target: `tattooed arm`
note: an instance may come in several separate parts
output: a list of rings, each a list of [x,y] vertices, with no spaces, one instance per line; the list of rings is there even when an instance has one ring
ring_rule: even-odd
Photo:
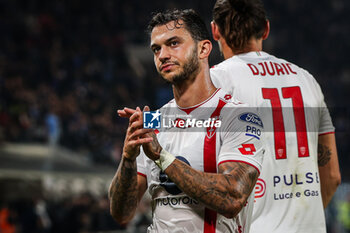
[[[324,208],[326,208],[333,196],[337,188],[341,181],[341,177],[339,168],[337,151],[336,147],[335,136],[334,134],[327,134],[319,136],[318,145],[318,162],[321,184],[321,189],[322,197]]]
[[[254,187],[259,175],[257,169],[247,164],[238,162],[226,162],[219,165],[219,174],[215,173],[208,173],[196,170],[187,164],[177,159],[175,159],[164,171],[171,180],[185,193],[189,196],[199,201],[209,208],[218,212],[228,218],[233,218],[238,214],[245,204]],[[151,143],[143,145],[143,149],[148,157],[153,160],[157,160],[160,156],[162,149],[156,138],[154,133],[148,136],[154,137]]]
[[[185,163],[179,160],[175,160],[165,171],[169,178],[184,192],[189,196],[199,201],[209,208],[214,210],[228,218],[233,218],[238,214],[245,204],[256,183],[259,174],[257,170],[253,167],[244,163],[234,162],[228,162],[220,164],[219,169],[219,174],[202,172],[194,169]]]
[[[122,225],[126,225],[133,217],[135,213],[138,204],[141,199],[147,188],[146,178],[140,175],[137,175],[136,168],[136,161],[133,161],[123,158],[121,162],[117,172],[112,181],[109,189],[110,207],[110,212],[113,217],[118,223]]]
[[[140,137],[151,130],[142,129],[142,112],[138,107],[137,110],[129,119],[129,124],[125,138],[122,158],[117,171],[113,179],[109,189],[110,209],[111,214],[117,222],[123,225],[127,224],[131,220],[135,213],[138,203],[146,190],[147,189],[146,178],[137,174],[136,158],[140,152],[140,145],[150,142],[152,139]]]

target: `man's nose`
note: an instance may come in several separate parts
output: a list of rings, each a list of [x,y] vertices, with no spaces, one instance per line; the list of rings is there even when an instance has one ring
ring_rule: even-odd
[[[167,60],[170,59],[170,55],[169,50],[167,47],[162,47],[164,48],[161,48],[159,55],[159,59],[162,63],[163,62]]]

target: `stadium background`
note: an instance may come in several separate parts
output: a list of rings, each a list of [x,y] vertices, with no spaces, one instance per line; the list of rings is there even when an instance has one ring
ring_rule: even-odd
[[[209,28],[214,1],[192,0],[163,1],[115,0],[91,1],[69,0],[0,0],[0,232],[80,232],[141,232],[149,222],[149,203],[144,201],[135,220],[127,227],[116,224],[109,215],[107,189],[120,159],[126,121],[117,117],[116,110],[125,106],[134,107],[147,104],[154,109],[166,103],[172,96],[170,87],[156,74],[145,28],[152,12],[170,8],[194,8],[205,20]],[[346,0],[320,0],[316,1],[284,0],[264,0],[271,26],[271,35],[264,45],[265,51],[284,58],[305,68],[316,77],[322,88],[336,128],[338,151],[343,182],[327,211],[328,232],[340,233],[350,229],[350,211],[349,128],[350,70],[348,57],[350,53],[350,16],[350,2]],[[214,41],[214,51],[211,56],[210,65],[214,65],[222,60]]]

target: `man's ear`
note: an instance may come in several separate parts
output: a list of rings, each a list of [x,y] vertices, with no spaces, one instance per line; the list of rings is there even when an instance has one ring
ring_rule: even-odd
[[[270,29],[270,24],[269,20],[266,20],[266,24],[264,33],[262,37],[263,40],[267,39],[269,35]]]
[[[211,27],[213,38],[216,42],[217,41],[221,38],[221,34],[219,30],[218,25],[213,21],[211,21]]]
[[[203,40],[198,43],[198,55],[200,59],[208,58],[211,52],[212,48],[212,44],[210,40]]]

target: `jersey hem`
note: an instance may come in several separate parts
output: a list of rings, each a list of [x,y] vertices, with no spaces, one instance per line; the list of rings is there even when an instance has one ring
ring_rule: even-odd
[[[335,134],[335,132],[334,131],[330,132],[320,133],[319,136],[330,134]]]
[[[246,161],[240,160],[225,160],[220,162],[219,161],[218,166],[221,164],[228,162],[241,162],[249,165],[255,168],[258,172],[260,175],[260,171],[258,167],[251,163]]]
[[[140,172],[137,172],[137,174],[142,176],[146,178],[148,177],[144,174]]]

